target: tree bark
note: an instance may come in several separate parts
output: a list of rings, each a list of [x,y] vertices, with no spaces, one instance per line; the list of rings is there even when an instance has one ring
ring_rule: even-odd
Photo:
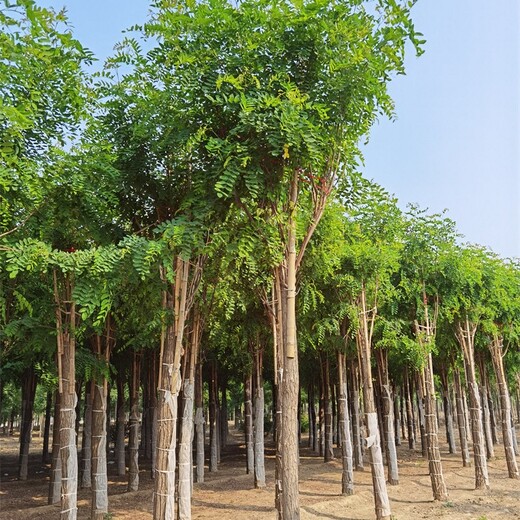
[[[255,488],[265,488],[266,483],[264,456],[264,393],[262,372],[263,364],[263,352],[261,349],[254,352],[254,407],[254,480]]]
[[[119,476],[125,476],[126,472],[125,447],[125,412],[124,379],[122,373],[118,372],[116,384],[117,388],[117,404],[116,427],[116,439],[115,448],[117,471]]]
[[[385,447],[387,456],[388,476],[388,483],[391,485],[399,485],[399,478],[397,460],[397,451],[395,443],[394,418],[393,415],[393,405],[388,368],[388,353],[386,349],[380,348],[376,350],[376,356],[378,372],[378,378],[380,386],[382,401],[383,430],[385,441]]]
[[[471,323],[467,317],[464,322],[457,323],[456,335],[463,352],[464,358],[466,377],[469,393],[469,410],[473,443],[473,447],[475,471],[475,489],[485,489],[489,488],[489,482],[484,437],[482,425],[482,415],[478,385],[476,381],[474,353],[474,336],[478,325]]]
[[[28,474],[28,469],[29,449],[32,437],[32,432],[33,414],[35,393],[37,384],[37,378],[32,364],[24,370],[22,388],[22,412],[21,417],[20,440],[19,467],[18,476],[19,480],[27,480]]]
[[[375,318],[374,311],[367,309],[365,288],[363,284],[358,304],[360,323],[357,334],[358,353],[363,383],[363,402],[366,421],[367,433],[366,444],[369,454],[373,485],[376,517],[377,520],[390,520],[391,512],[385,478],[377,413],[374,396],[371,365],[371,343],[373,322]]]
[[[53,271],[57,337],[58,363],[58,385],[60,396],[60,416],[59,420],[61,468],[61,505],[60,520],[76,520],[77,514],[78,461],[77,456],[75,421],[77,398],[75,390],[75,336],[76,314],[75,304],[72,298],[73,283],[70,275],[64,275],[59,281],[57,272]]]
[[[465,415],[464,400],[460,378],[460,374],[458,369],[454,367],[453,373],[454,375],[454,380],[457,416],[457,422],[459,433],[459,437],[461,448],[463,467],[471,467],[471,462],[468,445]]]
[[[356,471],[364,471],[363,448],[361,432],[360,415],[359,384],[359,373],[357,360],[346,361],[349,365],[350,384],[348,389],[350,393],[350,399],[352,423],[353,446],[354,460],[354,467]]]
[[[205,449],[204,428],[205,420],[204,416],[203,397],[202,362],[201,364],[200,355],[197,359],[196,374],[195,399],[195,405],[196,409],[195,413],[196,445],[196,483],[204,483],[204,471]]]
[[[327,354],[323,354],[322,365],[322,377],[323,397],[324,419],[324,461],[327,462],[334,460],[333,441],[333,431],[332,424],[333,420],[332,415],[332,407],[330,391],[330,366],[329,359]]]
[[[129,433],[128,450],[129,454],[128,475],[128,491],[137,491],[139,488],[139,435],[140,431],[139,410],[140,369],[141,363],[141,354],[134,351],[132,363],[131,378],[129,386],[130,408]]]
[[[503,442],[509,478],[516,479],[520,479],[519,471],[515,455],[513,439],[514,427],[511,420],[511,402],[503,362],[503,339],[497,335],[495,335],[489,346],[496,377],[499,394],[500,404],[500,412]]]
[[[217,384],[216,361],[213,361],[211,365],[211,369],[209,391],[209,411],[210,433],[210,451],[209,472],[216,472],[218,469],[218,438],[217,431],[218,427],[217,422],[217,411],[218,407],[217,400],[217,394],[218,388]]]
[[[177,424],[178,412],[178,396],[181,384],[180,365],[183,337],[186,315],[186,302],[189,268],[189,262],[178,257],[176,261],[176,277],[172,292],[163,295],[163,307],[173,313],[173,323],[168,324],[162,336],[158,383],[157,443],[153,500],[153,514],[154,520],[175,520],[176,516],[175,508],[176,488],[175,470],[176,466]],[[163,271],[162,278],[166,278]]]
[[[91,467],[92,455],[92,400],[93,394],[92,390],[93,386],[93,381],[87,381],[85,388],[85,404],[83,429],[82,448],[81,481],[81,488],[91,488],[92,466]]]
[[[448,374],[446,366],[442,365],[440,374],[442,389],[443,405],[445,420],[446,435],[449,449],[449,453],[453,454],[457,452],[455,442],[453,422],[453,418],[448,378]]]
[[[48,391],[47,393],[46,402],[45,418],[43,439],[42,458],[42,463],[46,464],[50,461],[49,456],[50,425],[51,414],[52,410],[52,392]]]
[[[48,505],[57,504],[61,499],[61,472],[60,439],[60,394],[58,390],[55,393],[54,418],[53,426],[52,443],[51,466],[49,487],[48,500]]]
[[[342,457],[342,495],[352,495],[354,491],[353,462],[353,451],[350,430],[350,420],[347,399],[348,393],[347,388],[346,367],[345,354],[338,351],[337,355],[338,363],[338,384],[339,412],[339,435]]]

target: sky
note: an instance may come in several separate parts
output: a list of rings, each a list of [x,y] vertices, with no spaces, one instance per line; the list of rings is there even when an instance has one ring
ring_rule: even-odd
[[[432,212],[448,209],[447,216],[455,220],[466,241],[487,246],[503,257],[520,257],[520,1],[512,0],[419,0],[413,10],[414,27],[426,36],[425,53],[417,59],[411,49],[406,61],[408,74],[396,78],[389,87],[396,106],[396,121],[380,120],[372,130],[369,143],[363,149],[365,159],[364,174],[397,196],[403,208],[408,203],[416,203]],[[121,31],[146,19],[148,8],[147,0],[39,0],[38,4],[57,8],[66,7],[76,37],[102,61],[113,53],[114,44],[122,39]]]

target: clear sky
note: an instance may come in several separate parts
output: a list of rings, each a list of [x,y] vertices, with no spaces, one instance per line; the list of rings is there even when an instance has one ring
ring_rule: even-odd
[[[426,37],[425,53],[418,60],[411,52],[407,61],[407,75],[396,79],[390,87],[396,103],[397,120],[393,122],[382,120],[374,127],[369,144],[364,148],[366,162],[365,173],[397,196],[403,206],[411,201],[436,212],[448,208],[448,215],[457,222],[458,228],[468,241],[488,246],[501,255],[520,257],[520,2],[516,0],[419,0],[414,8],[415,27]],[[76,37],[102,60],[111,54],[114,44],[122,38],[121,30],[144,21],[148,11],[148,2],[143,0],[40,0],[38,4],[58,8],[66,6]]]

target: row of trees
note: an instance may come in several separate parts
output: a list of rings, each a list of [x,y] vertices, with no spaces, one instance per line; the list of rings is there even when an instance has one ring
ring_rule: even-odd
[[[464,418],[469,415],[477,488],[488,486],[480,385],[488,389],[487,358],[492,360],[500,401],[501,426],[510,477],[517,478],[509,390],[518,385],[519,266],[476,246],[458,246],[452,221],[414,208],[403,215],[392,196],[356,174],[359,142],[379,114],[392,115],[393,105],[385,87],[394,74],[404,73],[404,49],[410,41],[420,54],[422,42],[409,16],[412,2],[268,1],[156,2],[149,23],[133,29],[139,36],[123,40],[101,73],[90,77],[84,70],[93,57],[70,35],[64,14],[39,8],[30,0],[2,3],[0,137],[1,239],[2,383],[23,381],[19,477],[25,478],[37,367],[56,388],[50,500],[61,498],[62,519],[76,518],[78,484],[93,488],[92,517],[101,519],[108,510],[106,470],[106,415],[108,380],[117,381],[119,399],[123,399],[125,377],[130,378],[129,490],[138,488],[139,442],[152,463],[154,483],[154,519],[190,518],[192,432],[195,427],[197,480],[204,478],[203,379],[209,387],[210,469],[217,468],[219,440],[226,435],[226,382],[243,383],[248,464],[258,486],[266,485],[263,461],[264,376],[272,382],[276,467],[275,501],[279,519],[299,519],[298,468],[300,388],[305,385],[312,419],[316,386],[309,374],[318,354],[324,365],[322,379],[324,456],[332,458],[333,392],[344,466],[343,493],[353,492],[353,461],[362,465],[360,434],[363,421],[373,481],[377,518],[391,518],[382,456],[385,451],[390,483],[398,483],[394,421],[395,395],[404,395],[412,418],[412,395],[418,394],[435,499],[447,498],[437,436],[435,372],[445,393],[452,378],[457,390],[457,416],[464,463],[469,464]],[[77,460],[78,378],[85,384],[81,473]],[[124,473],[124,430],[120,416],[117,466]],[[138,416],[141,384],[143,388],[143,420]],[[464,413],[465,391],[469,398],[469,413]]]

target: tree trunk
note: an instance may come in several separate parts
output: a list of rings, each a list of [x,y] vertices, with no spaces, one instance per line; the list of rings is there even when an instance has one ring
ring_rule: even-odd
[[[177,433],[178,397],[181,383],[180,370],[183,337],[186,315],[186,301],[188,281],[189,263],[178,257],[176,263],[176,279],[171,293],[163,294],[163,307],[173,313],[173,323],[168,324],[161,338],[161,352],[159,365],[158,390],[158,405],[157,420],[158,424],[153,503],[153,514],[154,520],[174,520],[176,516],[175,511],[175,499],[176,481],[175,477]],[[162,279],[166,278],[163,270]]]
[[[484,437],[482,425],[482,415],[478,385],[476,381],[474,354],[474,336],[478,325],[472,323],[466,318],[465,322],[457,324],[456,336],[463,350],[466,375],[469,393],[469,410],[473,443],[474,460],[475,468],[475,489],[485,489],[489,488],[489,483],[485,447]]]
[[[410,450],[415,450],[415,429],[414,425],[413,402],[413,397],[409,373],[407,368],[405,373],[406,413],[406,418],[408,434],[408,444]]]
[[[442,389],[443,405],[445,420],[446,435],[449,449],[449,453],[456,453],[456,448],[453,423],[453,418],[448,378],[448,374],[446,366],[442,365],[440,374]]]
[[[189,344],[185,352],[185,362],[183,388],[183,412],[181,426],[179,445],[179,520],[191,520],[191,514],[192,479],[193,469],[192,452],[194,392],[195,394],[195,367],[198,354],[200,335],[200,315],[196,306],[193,321],[193,328]]]
[[[28,469],[29,449],[32,437],[32,432],[33,414],[35,393],[37,384],[37,378],[34,369],[34,365],[32,365],[25,369],[23,374],[22,395],[22,410],[21,419],[20,438],[19,469],[18,474],[19,480],[27,480],[28,474]]]
[[[217,401],[217,394],[218,388],[217,384],[216,361],[213,361],[211,365],[211,372],[209,390],[209,410],[210,432],[210,453],[209,472],[216,472],[218,468],[218,454],[217,415],[217,410],[218,406]]]
[[[387,456],[388,476],[388,483],[391,485],[399,485],[399,478],[397,460],[397,451],[395,443],[394,418],[393,415],[393,401],[391,391],[388,369],[388,351],[382,348],[376,349],[376,356],[378,372],[378,377],[382,400],[383,430],[385,441],[385,447]]]
[[[363,448],[361,432],[359,402],[359,373],[357,361],[352,360],[347,360],[350,368],[349,372],[350,378],[350,384],[348,389],[350,392],[350,399],[352,423],[353,446],[354,460],[354,467],[356,471],[364,471]]]
[[[423,457],[427,457],[427,453],[426,432],[425,428],[424,405],[424,399],[425,399],[423,386],[421,384],[420,380],[421,376],[418,372],[416,375],[416,383],[415,387],[416,391],[417,413],[418,417],[419,427],[421,443],[421,451]]]
[[[308,408],[309,428],[308,447],[313,450],[315,443],[315,429],[316,427],[315,422],[316,410],[315,412],[314,391],[314,385],[312,381],[308,386]]]
[[[52,392],[48,391],[47,393],[46,400],[45,420],[44,427],[43,440],[42,459],[42,463],[46,464],[50,461],[49,456],[50,425],[51,414],[52,410]]]
[[[395,442],[396,446],[401,446],[401,426],[402,422],[400,408],[400,395],[401,389],[397,390],[395,386],[393,391],[394,397],[393,407],[394,413],[394,420]]]
[[[363,385],[363,400],[367,431],[366,445],[368,450],[371,469],[374,494],[376,518],[378,520],[390,520],[391,512],[385,478],[377,413],[374,397],[374,392],[371,367],[371,347],[372,327],[375,316],[367,317],[374,312],[367,309],[365,289],[363,285],[359,301],[358,300],[360,324],[357,335],[358,356],[360,360]]]
[[[468,445],[465,415],[464,402],[464,397],[461,384],[459,370],[455,366],[453,372],[454,376],[454,380],[457,416],[457,421],[459,433],[459,437],[461,448],[463,467],[471,467],[471,462]]]
[[[76,313],[75,304],[72,299],[72,286],[71,275],[66,275],[58,282],[58,275],[54,270],[54,290],[57,333],[58,367],[58,386],[60,394],[60,420],[59,418],[61,469],[61,520],[75,520],[77,515],[78,460],[77,455],[75,421],[75,407],[77,403],[77,398],[75,390],[75,323]]]
[[[254,411],[254,478],[255,488],[264,488],[266,484],[264,456],[264,393],[262,372],[263,364],[263,351],[259,350],[254,353],[254,403],[253,407]]]
[[[105,376],[96,381],[92,381],[92,443],[91,447],[92,451],[92,499],[91,520],[103,520],[108,511],[108,489],[107,466],[107,401],[108,383]],[[106,323],[104,341],[101,336],[96,336],[93,349],[99,361],[105,361],[108,366],[110,353],[111,331],[112,333],[109,316]]]
[[[82,446],[81,483],[81,488],[91,488],[92,466],[91,467],[92,455],[92,401],[93,393],[92,391],[93,385],[92,381],[87,381],[85,388],[85,405],[83,431]]]
[[[435,389],[434,385],[432,356],[431,352],[428,354],[426,366],[422,370],[422,383],[424,384],[425,406],[425,432],[429,467],[429,471],[434,500],[446,501],[448,498],[448,494],[443,474],[438,438],[438,424],[436,415],[435,396]]]
[[[51,464],[49,488],[48,499],[48,504],[51,505],[60,502],[61,498],[61,468],[60,445],[60,410],[59,412],[60,404],[59,405],[60,396],[59,391],[55,391],[54,419],[53,426],[52,445]]]
[[[333,431],[332,424],[333,420],[332,415],[332,407],[330,391],[330,364],[327,354],[323,354],[324,359],[322,362],[322,377],[324,409],[324,426],[324,461],[327,462],[334,460],[333,441]]]
[[[227,376],[223,375],[219,378],[221,398],[219,414],[220,420],[219,438],[220,444],[220,448],[224,448],[227,444],[228,430],[228,418],[227,395]],[[219,461],[220,463],[220,456]]]
[[[131,378],[129,386],[130,408],[129,433],[128,450],[129,454],[128,475],[128,491],[137,491],[139,488],[139,431],[140,424],[139,417],[139,400],[140,376],[141,354],[134,351],[132,363]]]
[[[513,427],[511,419],[511,405],[509,392],[503,362],[503,341],[501,337],[495,335],[489,346],[496,377],[499,394],[500,404],[500,411],[503,441],[509,478],[516,479],[520,478],[513,443]]]
[[[125,410],[124,381],[123,374],[119,372],[117,376],[116,387],[117,385],[117,404],[116,427],[116,435],[115,450],[117,470],[119,476],[125,476],[126,472],[125,449]]]
[[[353,464],[353,452],[350,431],[350,420],[347,402],[347,398],[348,394],[347,390],[346,367],[345,354],[338,351],[337,355],[338,361],[338,387],[339,409],[339,422],[340,420],[339,434],[342,457],[342,495],[352,495],[354,491]]]
[[[200,356],[197,358],[196,375],[195,398],[195,404],[196,410],[195,414],[196,456],[196,483],[204,483],[204,470],[205,450],[204,427],[205,421],[203,403],[203,390],[202,367]]]
[[[477,358],[480,377],[480,384],[479,388],[481,399],[482,419],[486,450],[486,456],[488,460],[494,458],[493,436],[491,426],[491,418],[488,399],[487,374],[483,352],[478,352]]]

